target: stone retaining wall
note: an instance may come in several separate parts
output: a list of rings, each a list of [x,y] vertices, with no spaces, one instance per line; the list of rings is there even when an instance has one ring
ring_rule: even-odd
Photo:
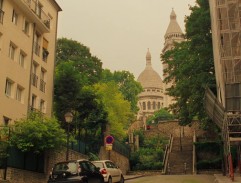
[[[158,127],[157,127],[160,133],[166,136],[170,136],[168,135],[172,134],[174,138],[175,137],[180,137],[180,134],[183,137],[193,137],[195,131],[196,135],[197,136],[201,136],[204,132],[204,131],[200,129],[199,124],[197,121],[193,121],[190,125],[184,126],[180,126],[178,123],[178,121],[163,121],[158,124]]]
[[[101,148],[99,156],[101,160],[102,158],[103,160],[108,159],[112,161],[118,166],[119,166],[122,171],[122,172],[125,176],[130,169],[129,159],[128,158],[124,156],[119,153],[112,150],[111,151],[107,151],[104,146],[102,147]]]

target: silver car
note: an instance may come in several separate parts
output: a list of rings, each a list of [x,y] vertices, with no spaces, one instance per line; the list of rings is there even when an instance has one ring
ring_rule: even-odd
[[[104,182],[112,183],[124,183],[124,177],[122,173],[122,172],[119,167],[115,165],[112,161],[108,160],[100,160],[98,161],[94,161],[92,162],[95,166],[100,168],[100,171],[104,178]]]

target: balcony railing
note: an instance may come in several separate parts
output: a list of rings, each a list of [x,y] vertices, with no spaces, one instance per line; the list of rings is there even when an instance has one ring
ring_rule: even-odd
[[[32,73],[32,85],[36,87],[37,87],[38,80],[38,76],[36,74]]]
[[[40,79],[40,90],[45,93],[45,89],[46,83],[43,79]]]
[[[47,62],[47,60],[49,53],[47,49],[43,48],[42,51],[42,60],[45,62]]]
[[[225,0],[218,0],[217,3],[219,5],[224,5],[225,4]]]
[[[0,23],[3,24],[4,11],[0,9]]]
[[[42,10],[42,6],[39,4],[37,0],[23,0],[29,7],[39,18],[42,22],[49,30],[50,27],[50,17]]]
[[[39,56],[40,54],[40,45],[36,42],[34,42],[34,53]]]

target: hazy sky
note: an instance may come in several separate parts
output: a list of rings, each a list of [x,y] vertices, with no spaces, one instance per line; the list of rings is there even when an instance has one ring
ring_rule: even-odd
[[[173,7],[177,15],[177,20],[182,30],[185,32],[184,27],[184,21],[185,15],[190,15],[189,5],[194,5],[196,0],[56,0],[62,9],[63,11],[59,13],[58,38],[64,37],[75,40],[90,48],[91,53],[101,59],[104,68],[108,68],[112,71],[117,70],[126,70],[131,72],[137,78],[142,71],[144,70],[146,62],[146,58],[145,58],[148,47],[152,57],[152,67],[162,76],[162,65],[160,59],[161,50],[163,49],[164,41],[164,36],[170,20],[170,14]]]

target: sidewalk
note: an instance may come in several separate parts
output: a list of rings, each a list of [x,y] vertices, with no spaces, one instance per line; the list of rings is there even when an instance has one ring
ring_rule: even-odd
[[[232,181],[230,177],[226,176],[224,176],[221,174],[214,174],[215,179],[215,183],[241,183],[241,176],[237,174],[234,175],[234,181]]]

